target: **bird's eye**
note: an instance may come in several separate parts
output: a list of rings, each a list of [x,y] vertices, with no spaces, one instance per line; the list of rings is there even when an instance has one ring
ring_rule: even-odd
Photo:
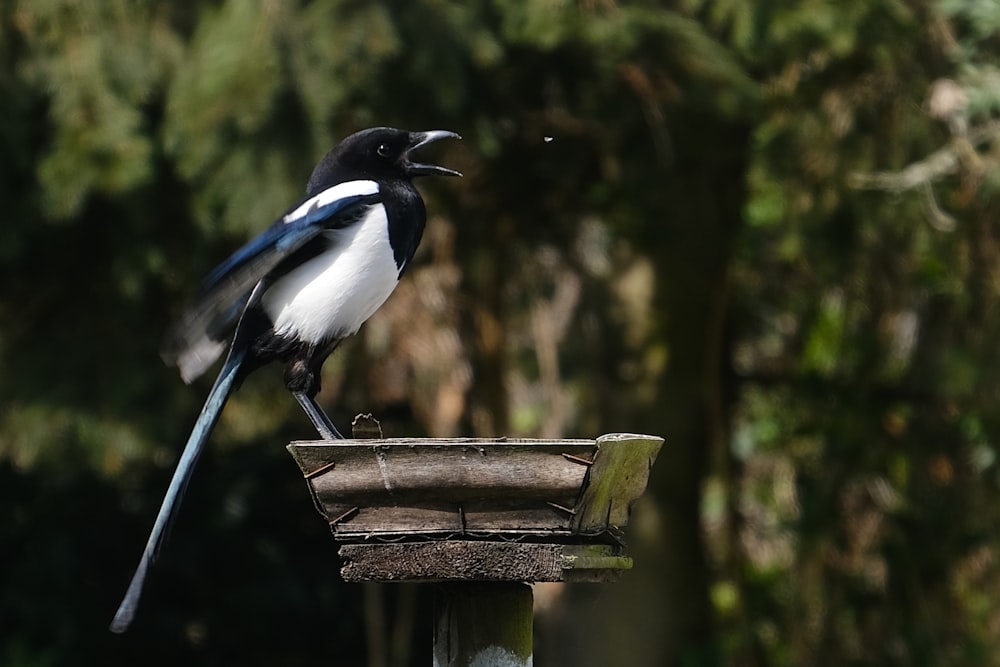
[[[390,149],[389,145],[385,143],[380,143],[376,149],[379,156],[384,157],[388,157],[390,153]]]

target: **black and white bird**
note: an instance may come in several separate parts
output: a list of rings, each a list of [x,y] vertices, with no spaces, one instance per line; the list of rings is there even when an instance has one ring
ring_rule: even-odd
[[[186,383],[200,376],[224,352],[226,334],[235,322],[236,329],[225,361],[180,458],[135,573],[111,625],[112,632],[125,632],[134,618],[148,568],[155,559],[190,478],[193,468],[230,395],[250,373],[273,360],[285,363],[284,382],[324,440],[343,437],[316,402],[322,365],[341,340],[355,333],[391,294],[416,250],[425,226],[425,206],[411,179],[424,175],[461,176],[457,171],[412,160],[412,152],[437,140],[461,137],[450,131],[411,132],[389,128],[373,128],[350,135],[330,151],[316,166],[308,182],[306,196],[265,231],[226,260],[206,278],[199,298],[167,336],[162,353],[166,362],[177,365]]]

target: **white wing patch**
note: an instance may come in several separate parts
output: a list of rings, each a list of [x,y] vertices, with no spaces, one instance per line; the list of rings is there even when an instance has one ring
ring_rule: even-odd
[[[372,195],[379,193],[379,187],[376,182],[368,180],[356,180],[338,184],[320,192],[307,200],[294,210],[284,216],[283,221],[287,224],[301,218],[313,209],[325,206],[343,197]]]
[[[226,349],[227,343],[210,339],[207,335],[202,335],[195,342],[184,349],[177,358],[176,363],[183,381],[187,384],[190,384],[204,373]]]
[[[276,333],[295,337],[304,342],[316,344],[355,333],[389,296],[398,282],[399,272],[388,236],[388,223],[383,205],[372,205],[361,220],[346,228],[330,230],[323,233],[330,243],[330,248],[283,276],[267,289],[261,300],[263,308],[272,321]],[[376,183],[368,182],[376,189]]]

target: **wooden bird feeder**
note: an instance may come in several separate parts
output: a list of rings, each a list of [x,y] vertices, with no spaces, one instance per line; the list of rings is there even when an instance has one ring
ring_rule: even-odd
[[[328,522],[335,539],[341,543],[342,577],[349,582],[436,582],[441,595],[435,626],[434,665],[531,665],[532,594],[527,582],[609,582],[633,566],[624,549],[623,533],[632,505],[645,490],[649,472],[664,439],[649,435],[609,434],[595,440],[481,439],[369,439],[294,442],[287,446],[306,478],[315,506]]]

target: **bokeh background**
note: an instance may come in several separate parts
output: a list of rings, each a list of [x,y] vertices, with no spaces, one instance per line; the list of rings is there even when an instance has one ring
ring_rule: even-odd
[[[120,638],[106,631],[211,378],[186,387],[156,354],[161,336],[214,265],[298,199],[314,162],[345,134],[372,125],[458,130],[465,141],[435,148],[435,159],[465,172],[465,179],[421,181],[431,218],[414,266],[387,305],[326,364],[322,402],[339,423],[373,410],[390,436],[594,436],[613,431],[653,432],[667,439],[630,530],[636,570],[617,586],[539,587],[537,665],[984,665],[1000,663],[997,436],[1000,431],[1000,4],[993,0],[673,0],[668,2],[368,0],[326,1],[0,0],[0,664],[12,667],[63,665],[418,665],[429,660],[428,591],[339,584],[335,547],[284,444],[313,434],[274,368],[256,374],[231,401],[200,465],[132,632]]]

